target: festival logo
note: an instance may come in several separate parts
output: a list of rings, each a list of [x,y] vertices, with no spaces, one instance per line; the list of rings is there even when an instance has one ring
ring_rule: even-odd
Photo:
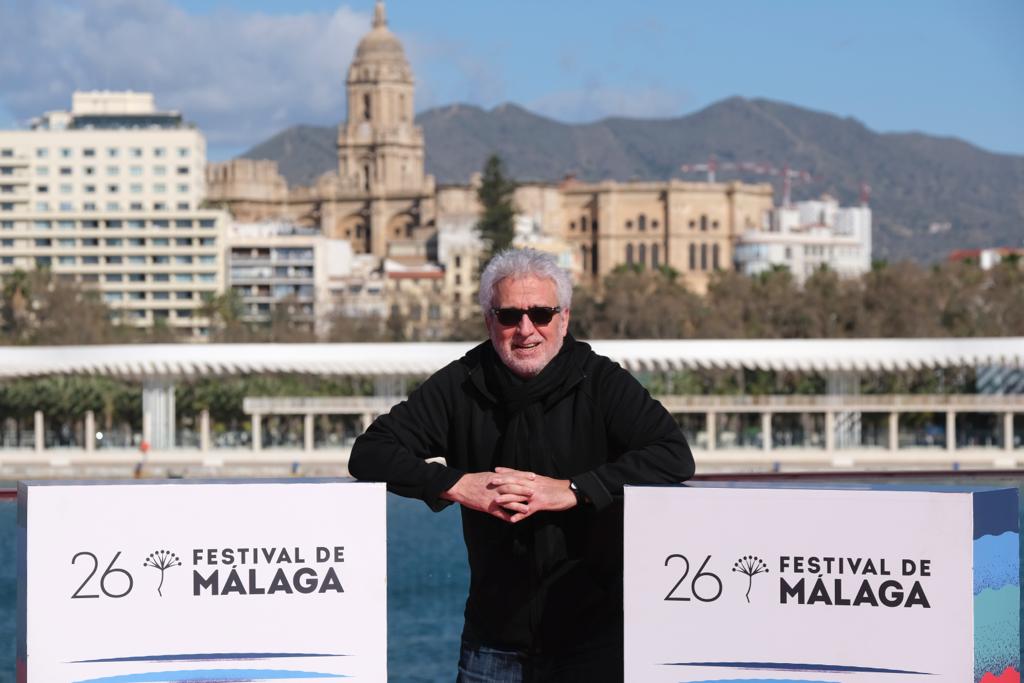
[[[159,597],[162,597],[162,588],[164,580],[165,571],[170,568],[181,566],[182,563],[176,554],[167,550],[157,550],[150,554],[143,563],[143,567],[151,567],[160,570],[160,580],[157,589]]]
[[[768,572],[769,570],[763,560],[756,556],[748,555],[741,558],[735,562],[732,571],[740,573],[748,577],[748,583],[747,590],[745,595],[747,603],[750,603],[750,593],[752,586],[753,577],[759,574]]]

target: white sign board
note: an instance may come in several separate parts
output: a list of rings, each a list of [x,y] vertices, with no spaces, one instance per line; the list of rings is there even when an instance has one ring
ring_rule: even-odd
[[[233,681],[386,680],[386,533],[385,488],[382,484],[308,480],[227,483],[186,481],[96,484],[30,483],[19,486],[20,577],[19,584],[19,681],[30,683],[122,683],[176,681]]]
[[[625,681],[661,682],[768,681],[947,683],[1016,681],[1019,668],[1019,552],[1016,489],[926,491],[861,488],[810,489],[789,487],[690,486],[686,487],[628,487],[625,494]]]

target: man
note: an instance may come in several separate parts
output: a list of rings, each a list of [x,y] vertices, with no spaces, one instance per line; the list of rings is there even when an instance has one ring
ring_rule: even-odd
[[[568,334],[572,288],[569,278],[550,256],[533,250],[508,250],[494,257],[481,276],[480,301],[490,339],[429,378],[403,402],[376,420],[354,445],[348,469],[356,478],[387,482],[390,491],[423,500],[436,512],[452,502],[460,503],[471,574],[458,676],[458,683],[602,682],[622,680],[622,485],[679,482],[691,477],[695,467],[687,443],[670,415],[625,370]],[[444,455],[446,466],[424,460]]]

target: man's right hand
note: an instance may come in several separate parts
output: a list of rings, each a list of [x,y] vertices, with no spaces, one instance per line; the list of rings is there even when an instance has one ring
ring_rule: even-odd
[[[501,485],[496,484],[492,481],[499,476],[495,472],[465,473],[451,488],[441,494],[441,498],[458,503],[472,509],[486,513],[508,522],[512,521],[513,515],[526,513],[530,510],[528,504],[533,492],[529,489],[521,486]]]

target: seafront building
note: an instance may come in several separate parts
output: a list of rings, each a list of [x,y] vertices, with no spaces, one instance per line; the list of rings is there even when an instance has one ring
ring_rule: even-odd
[[[201,133],[178,113],[157,110],[152,94],[129,92],[75,92],[70,111],[49,111],[33,121],[28,130],[0,131],[0,277],[13,271],[49,268],[58,277],[98,289],[116,321],[144,328],[162,322],[175,331],[200,339],[208,334],[208,321],[200,315],[205,298],[224,290],[223,240],[228,214],[201,208],[205,191],[205,140]]]
[[[767,216],[767,224],[761,229],[747,229],[738,236],[735,249],[735,263],[738,270],[748,275],[755,275],[779,266],[787,268],[793,275],[796,281],[801,284],[819,268],[826,267],[845,278],[856,278],[871,270],[872,216],[869,206],[840,207],[837,200],[827,195],[818,200],[805,201],[772,209]]]

